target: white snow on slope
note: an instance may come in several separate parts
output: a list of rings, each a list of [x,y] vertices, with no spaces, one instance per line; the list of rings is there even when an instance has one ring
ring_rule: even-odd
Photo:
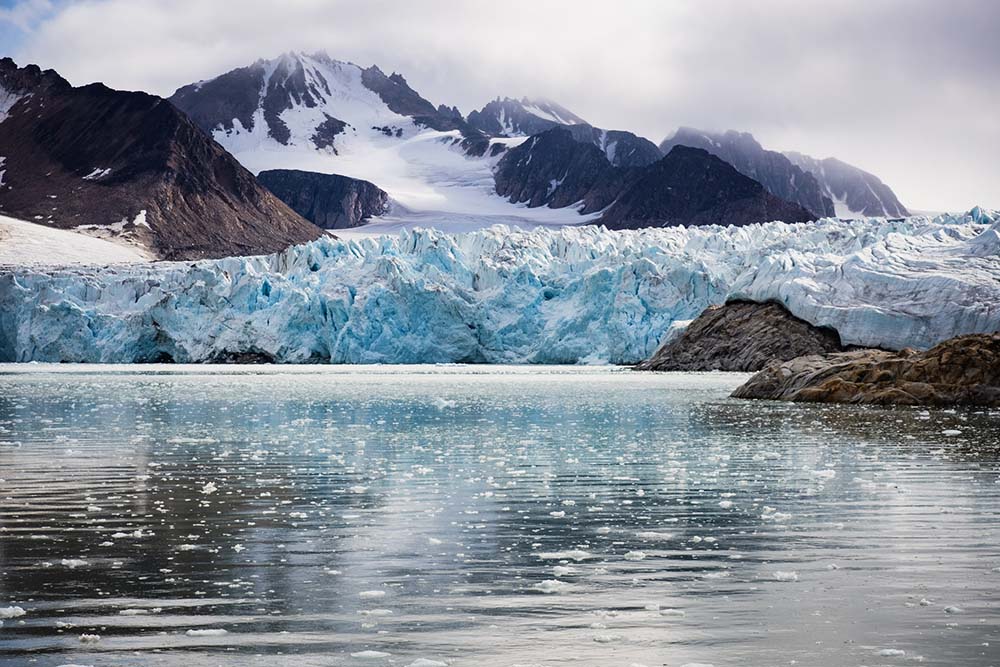
[[[216,129],[212,136],[254,174],[267,169],[290,169],[339,174],[370,181],[386,191],[396,204],[388,214],[351,233],[368,235],[433,224],[440,220],[444,228],[470,230],[502,223],[527,229],[542,225],[581,224],[597,216],[581,216],[576,209],[528,208],[521,204],[513,204],[496,195],[492,169],[500,157],[468,157],[457,144],[462,139],[458,131],[444,132],[428,129],[389,109],[376,93],[363,86],[360,67],[300,54],[294,56],[303,66],[307,80],[314,83],[320,99],[316,107],[297,105],[279,115],[292,134],[286,146],[269,136],[262,109],[258,109],[251,131],[235,120],[232,130]],[[349,124],[334,140],[334,150],[316,148],[312,140],[316,127],[326,119],[326,114]],[[294,64],[290,55],[272,62],[272,68],[264,84]],[[377,127],[402,129],[402,137],[386,136]],[[511,147],[520,143],[524,138],[494,139]],[[329,96],[321,82],[330,87]]]
[[[25,95],[13,92],[6,89],[2,86],[0,86],[0,122],[2,122],[8,117],[10,109]]]
[[[153,257],[139,248],[85,235],[80,233],[53,228],[0,215],[0,266],[65,265],[101,265],[142,262],[149,261]]]
[[[636,362],[652,353],[673,324],[696,317],[705,307],[733,297],[780,300],[799,318],[838,329],[847,344],[926,347],[957,334],[1000,330],[1000,215],[976,209],[966,215],[898,220],[822,221],[810,224],[771,223],[744,227],[669,228],[616,232],[590,227],[522,231],[501,227],[461,234],[419,230],[387,237],[345,241],[328,237],[272,256],[116,267],[112,270],[23,268],[0,274],[0,360],[125,362],[155,359],[166,353],[177,361],[206,360],[221,352],[262,351],[281,361],[385,362],[390,363],[449,362],[577,363]]]

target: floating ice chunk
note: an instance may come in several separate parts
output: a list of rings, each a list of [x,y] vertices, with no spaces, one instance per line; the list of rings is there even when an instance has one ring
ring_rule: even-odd
[[[602,633],[594,636],[594,641],[600,643],[609,643],[622,640],[622,636],[618,634],[610,633]]]
[[[773,576],[775,580],[783,582],[791,582],[798,581],[798,573],[794,571],[776,571]]]
[[[439,661],[424,658],[420,658],[408,664],[406,667],[448,667],[447,663]]]
[[[97,634],[81,634],[79,637],[79,641],[82,643],[96,643],[101,640],[101,636]]]
[[[943,611],[948,614],[955,614],[960,613],[964,610],[956,606],[948,606],[943,609]]]
[[[881,649],[878,653],[879,656],[886,657],[900,657],[905,656],[905,650],[887,648],[885,649]]]
[[[8,606],[10,607],[0,608],[0,619],[10,619],[20,617],[26,614],[25,610],[19,606]]]
[[[387,658],[391,656],[391,653],[373,650],[367,650],[363,651],[350,653],[352,657],[362,659],[376,659]]]
[[[546,560],[573,560],[578,562],[596,557],[590,553],[582,550],[566,550],[568,551],[548,552],[537,553],[537,557]]]
[[[438,410],[442,410],[455,407],[456,403],[454,400],[450,400],[440,397],[436,397],[432,403]]]
[[[70,569],[74,569],[79,567],[83,567],[87,566],[87,561],[83,559],[62,559],[61,562],[62,565]]]
[[[831,479],[837,475],[836,470],[830,469],[822,469],[818,470],[814,470],[813,475],[822,479]]]
[[[215,483],[210,481],[205,484],[201,489],[201,493],[206,495],[210,495],[218,490],[218,488]]]
[[[559,594],[565,592],[573,586],[571,584],[557,580],[547,580],[534,584],[532,588],[546,594]]]
[[[121,616],[133,616],[148,615],[152,612],[148,609],[136,608],[129,608],[127,609],[121,610],[117,613]]]
[[[673,608],[666,608],[658,610],[661,616],[665,616],[684,617],[686,614],[686,612],[682,610]]]
[[[962,434],[962,431],[958,429],[946,429],[941,431],[942,435],[950,437],[958,436]]]
[[[357,594],[360,599],[372,599],[381,598],[386,596],[386,592],[382,590],[369,590],[365,591],[362,591]]]
[[[554,576],[559,577],[571,575],[575,573],[577,569],[573,568],[574,567],[558,565],[553,567],[553,572]]]
[[[636,534],[640,539],[648,541],[668,540],[673,538],[673,534],[664,532],[650,531],[643,531]]]
[[[370,610],[359,610],[359,615],[370,616],[374,616],[379,617],[392,615],[394,612],[390,609],[372,609]]]
[[[185,635],[192,637],[210,637],[227,635],[229,631],[219,628],[210,628],[208,629],[190,629],[186,631]]]
[[[566,512],[564,511],[553,511],[549,513],[549,515],[555,518],[562,518],[566,516]]]
[[[733,507],[733,502],[728,500],[723,500],[718,503],[719,507],[723,509],[729,509]]]
[[[642,560],[646,558],[646,554],[641,551],[627,551],[623,556],[624,560],[634,561],[638,561]]]
[[[355,494],[360,494],[364,493],[368,490],[368,486],[356,485],[348,488],[348,491]]]

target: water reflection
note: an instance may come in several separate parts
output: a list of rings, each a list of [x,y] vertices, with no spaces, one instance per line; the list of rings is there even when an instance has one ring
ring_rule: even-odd
[[[22,367],[0,374],[0,614],[0,664],[289,665],[409,664],[421,660],[458,665],[654,665],[895,664],[921,657],[926,664],[995,665],[989,644],[998,645],[1000,413],[818,406],[736,401],[725,398],[741,376],[638,374],[604,369],[406,368],[269,369]]]

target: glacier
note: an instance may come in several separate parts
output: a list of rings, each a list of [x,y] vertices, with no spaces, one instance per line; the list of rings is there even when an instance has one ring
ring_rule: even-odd
[[[651,354],[661,342],[708,306],[732,299],[775,300],[812,324],[836,328],[845,343],[896,349],[909,346],[925,348],[953,335],[1000,330],[1000,213],[977,208],[965,214],[895,219],[825,220],[803,224],[770,223],[740,227],[659,228],[617,232],[591,226],[527,230],[498,226],[462,234],[419,228],[379,237],[351,239],[325,238],[269,256],[105,266],[13,266],[0,271],[0,361],[92,362],[209,361],[236,354],[254,354],[277,362],[384,363],[634,363]]]

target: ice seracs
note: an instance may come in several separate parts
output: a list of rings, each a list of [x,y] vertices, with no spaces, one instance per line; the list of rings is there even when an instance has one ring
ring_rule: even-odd
[[[780,302],[796,317],[838,330],[843,343],[887,348],[928,347],[959,334],[1000,330],[1000,239],[996,215],[985,210],[964,215],[901,219],[829,220],[797,225],[774,223],[736,227],[669,228],[614,232],[592,226],[522,231],[501,227],[460,234],[421,230],[359,240],[323,239],[270,256],[117,267],[113,270],[17,268],[0,273],[0,361],[208,361],[246,354],[278,362],[387,363],[483,362],[506,363],[634,363],[649,356],[675,323],[692,319],[709,306],[733,298]]]

